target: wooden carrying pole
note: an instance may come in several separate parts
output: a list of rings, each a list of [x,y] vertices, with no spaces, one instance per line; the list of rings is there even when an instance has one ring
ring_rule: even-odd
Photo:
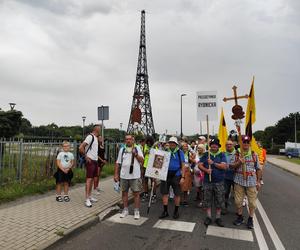
[[[207,138],[208,152],[208,158],[210,161],[210,153],[209,138],[209,120],[208,115],[206,115],[207,127]],[[209,182],[211,182],[211,174],[209,174]],[[211,169],[211,165],[209,164],[208,163],[209,169]]]
[[[239,123],[237,122],[236,121],[236,126],[238,134],[238,140],[240,147],[240,153],[242,158],[244,158],[243,142],[242,141],[241,128]],[[247,180],[246,166],[244,162],[242,165],[242,169],[243,175],[244,180]]]

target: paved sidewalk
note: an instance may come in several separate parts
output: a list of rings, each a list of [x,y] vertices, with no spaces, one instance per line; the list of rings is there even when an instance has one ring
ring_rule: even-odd
[[[101,194],[96,196],[98,202],[94,204],[92,208],[88,208],[84,206],[84,186],[71,188],[70,195],[71,200],[69,203],[65,202],[60,203],[55,201],[55,195],[51,194],[45,197],[12,206],[7,207],[0,209],[0,249],[42,249],[50,245],[61,238],[59,235],[65,234],[79,227],[90,220],[97,219],[98,214],[121,201],[121,196],[113,190],[112,182],[112,178],[107,178],[101,182]]]
[[[294,174],[298,176],[300,176],[300,165],[295,163],[294,163],[281,159],[277,156],[267,156],[267,161],[272,164],[289,172]]]

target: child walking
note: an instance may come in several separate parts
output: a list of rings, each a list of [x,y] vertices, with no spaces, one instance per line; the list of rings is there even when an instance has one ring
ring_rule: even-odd
[[[70,200],[68,193],[69,189],[69,186],[73,177],[73,174],[72,169],[74,166],[74,155],[70,152],[70,143],[66,141],[64,141],[62,145],[63,149],[63,151],[58,154],[57,157],[57,171],[54,176],[56,180],[56,201],[59,202],[69,202]],[[62,197],[61,193],[62,189],[62,185],[64,188],[64,197]]]

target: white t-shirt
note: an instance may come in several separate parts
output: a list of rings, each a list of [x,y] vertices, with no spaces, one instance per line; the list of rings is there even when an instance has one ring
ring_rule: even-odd
[[[118,155],[117,164],[121,164],[122,163],[120,174],[120,178],[125,179],[137,179],[141,177],[140,166],[140,165],[135,156],[134,161],[133,168],[133,172],[131,175],[129,172],[132,159],[132,148],[130,148],[126,146],[125,148],[121,148]],[[141,147],[135,146],[136,149],[139,156],[143,157],[143,154],[140,148]],[[124,154],[123,152],[124,149]],[[122,159],[123,156],[123,161]]]
[[[98,159],[98,140],[96,136],[92,134],[89,134],[84,141],[87,144],[85,148],[86,156],[92,160],[97,161]],[[92,141],[92,135],[94,138],[94,140],[92,145],[88,151],[87,150],[89,147]]]
[[[61,164],[64,167],[62,168],[67,168],[71,167],[71,161],[74,160],[74,155],[70,152],[65,152],[64,151],[60,152],[57,156],[57,160],[60,160]]]

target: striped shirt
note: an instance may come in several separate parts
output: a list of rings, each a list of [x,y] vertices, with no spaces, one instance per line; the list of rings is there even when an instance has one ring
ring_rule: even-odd
[[[256,179],[257,179],[256,175],[256,171],[260,169],[261,169],[259,163],[258,157],[257,154],[251,152],[251,150],[249,150],[247,154],[244,157],[246,162],[245,163],[246,167],[247,179],[244,179],[243,174],[243,169],[242,165],[237,169],[234,177],[234,182],[244,187],[251,187],[256,186]]]

